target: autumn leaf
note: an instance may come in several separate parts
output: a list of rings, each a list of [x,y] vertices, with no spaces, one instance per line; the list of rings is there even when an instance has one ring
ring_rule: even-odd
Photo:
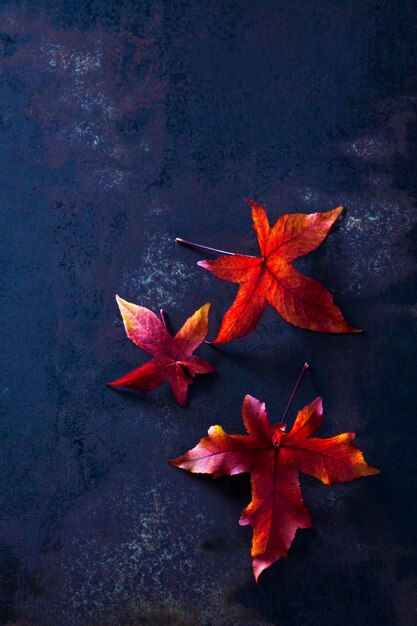
[[[297,258],[315,250],[325,239],[335,221],[342,211],[343,206],[327,212],[307,214],[287,214],[279,217],[274,226],[270,227],[265,209],[255,202],[247,200],[252,210],[253,226],[257,236],[262,257],[256,257],[229,253],[215,260],[200,261],[198,265],[206,269],[222,280],[239,284],[239,288],[235,301],[224,315],[219,332],[213,343],[222,343],[245,336],[255,328],[268,304],[275,308],[283,318],[292,324],[304,329],[333,333],[360,332],[345,321],[340,310],[334,303],[331,293],[317,281],[306,276],[293,267],[292,262]],[[183,240],[177,239],[181,243],[191,244],[204,249],[213,249]]]
[[[174,337],[168,332],[162,310],[161,319],[147,308],[130,303],[117,296],[117,301],[123,320],[127,336],[139,347],[153,355],[151,360],[124,376],[107,385],[113,387],[125,387],[144,392],[150,391],[161,385],[164,381],[168,381],[179,405],[184,408],[186,405],[188,386],[193,383],[193,377],[197,374],[211,373],[215,371],[211,364],[193,354],[197,347],[204,341],[208,331],[208,317],[210,304],[205,304],[190,317]]]
[[[252,500],[241,515],[240,524],[253,526],[252,554],[254,575],[257,581],[262,571],[281,558],[286,557],[298,528],[310,528],[312,524],[309,512],[303,502],[299,480],[299,471],[309,475],[328,485],[378,473],[380,471],[365,462],[362,452],[353,443],[355,433],[345,433],[329,438],[317,438],[312,436],[322,423],[322,401],[319,397],[299,412],[291,430],[287,433],[285,424],[270,425],[264,404],[247,394],[243,402],[242,417],[248,435],[229,435],[218,425],[209,428],[208,437],[202,438],[196,447],[169,463],[190,472],[210,474],[214,477],[251,472]]]

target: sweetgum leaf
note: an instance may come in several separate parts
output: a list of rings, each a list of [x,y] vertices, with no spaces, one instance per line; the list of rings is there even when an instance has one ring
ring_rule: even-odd
[[[331,293],[317,281],[304,275],[293,267],[292,261],[297,258],[315,250],[326,238],[333,224],[342,211],[343,207],[322,213],[282,215],[271,228],[264,208],[255,202],[247,200],[252,210],[253,226],[257,235],[261,257],[232,254],[213,260],[200,261],[198,265],[206,269],[222,280],[239,284],[239,289],[235,300],[224,316],[218,334],[213,343],[222,343],[245,336],[255,328],[268,304],[274,307],[283,318],[297,327],[317,331],[336,333],[360,332],[345,321],[339,308],[335,305]]]
[[[360,477],[376,474],[380,471],[366,463],[361,450],[353,444],[355,433],[345,433],[329,438],[317,438],[312,436],[322,423],[322,401],[319,397],[299,412],[292,428],[287,433],[285,424],[270,425],[264,404],[247,394],[243,402],[242,417],[248,435],[230,435],[219,426],[212,426],[205,437],[193,449],[169,463],[190,472],[211,474],[213,478],[247,472],[251,473],[252,500],[241,515],[240,524],[253,526],[252,554],[254,575],[257,581],[262,571],[281,558],[286,557],[298,528],[310,528],[312,524],[309,512],[303,502],[299,480],[299,471],[316,478],[327,485],[339,482],[347,482]]]
[[[146,392],[153,390],[165,381],[169,383],[180,407],[186,407],[188,386],[193,383],[193,379],[196,374],[210,373],[215,371],[211,364],[193,354],[197,347],[204,341],[208,331],[208,317],[210,304],[205,304],[190,317],[173,338],[161,320],[151,311],[144,307],[130,303],[117,296],[117,301],[123,320],[127,336],[140,348],[150,353],[153,357],[150,361],[118,379],[107,384],[112,387],[125,387],[139,391]]]

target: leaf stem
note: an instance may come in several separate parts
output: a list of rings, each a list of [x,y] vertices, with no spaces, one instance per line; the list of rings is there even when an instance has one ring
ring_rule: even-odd
[[[175,240],[176,242],[184,245],[217,253],[226,255],[230,255],[232,256],[236,254],[236,253],[231,252],[217,249],[203,245],[199,244],[180,238],[177,237]]]
[[[300,385],[306,372],[309,367],[309,363],[305,362],[302,369],[298,379],[292,392],[285,410],[284,412],[280,423],[283,423],[290,409],[295,396]]]
[[[164,311],[161,307],[160,312],[160,314],[161,320],[165,329],[167,330],[167,327],[166,320]]]

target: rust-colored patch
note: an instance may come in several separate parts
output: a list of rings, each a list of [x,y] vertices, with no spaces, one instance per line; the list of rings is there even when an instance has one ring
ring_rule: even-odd
[[[100,30],[84,31],[76,29],[67,30],[55,27],[48,15],[42,11],[35,19],[26,10],[10,9],[1,19],[3,57],[0,61],[1,76],[17,76],[31,97],[28,103],[28,114],[40,122],[45,149],[42,161],[55,170],[64,170],[67,183],[65,187],[72,201],[79,195],[80,203],[92,202],[99,206],[111,196],[114,201],[135,189],[138,178],[150,185],[155,174],[155,161],[159,164],[162,147],[161,129],[164,115],[163,108],[166,86],[163,78],[157,43],[160,21],[158,15],[150,17],[143,37],[134,36],[127,23],[117,31],[104,32]],[[56,199],[56,190],[51,186],[46,190],[51,198]],[[60,199],[65,201],[60,188]]]

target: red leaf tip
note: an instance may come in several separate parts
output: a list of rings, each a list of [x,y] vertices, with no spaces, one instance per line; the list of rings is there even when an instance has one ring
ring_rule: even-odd
[[[323,412],[323,400],[321,396],[319,396],[311,403],[316,405],[316,409],[321,415]]]

